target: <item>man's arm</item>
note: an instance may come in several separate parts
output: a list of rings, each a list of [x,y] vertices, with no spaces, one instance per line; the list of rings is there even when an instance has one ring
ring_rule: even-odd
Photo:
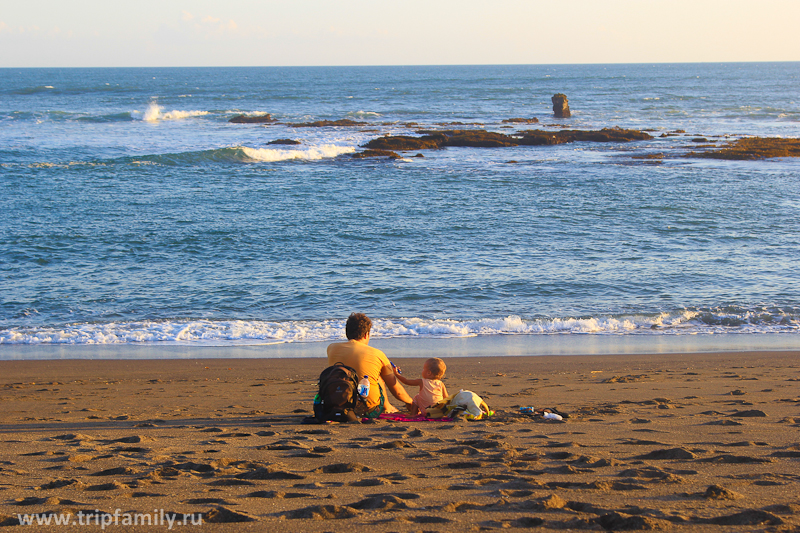
[[[403,387],[397,380],[391,365],[385,365],[381,370],[381,376],[385,383],[390,393],[399,401],[404,403],[408,409],[412,403],[412,399],[411,398]]]

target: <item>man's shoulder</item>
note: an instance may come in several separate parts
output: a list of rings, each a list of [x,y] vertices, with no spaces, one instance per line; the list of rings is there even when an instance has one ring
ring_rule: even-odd
[[[383,359],[386,359],[387,364],[388,362],[388,358],[384,352],[379,349],[372,346],[366,346],[366,348],[370,351],[368,352]]]
[[[367,344],[363,344],[357,347],[356,353],[357,353],[359,357],[365,357],[377,360],[383,365],[389,365],[389,360],[385,353],[379,349],[374,347]]]
[[[349,342],[337,342],[328,345],[327,350],[328,357],[351,357],[362,358],[364,357],[375,358],[385,365],[389,364],[388,358],[383,351],[367,344],[359,343],[354,344]]]

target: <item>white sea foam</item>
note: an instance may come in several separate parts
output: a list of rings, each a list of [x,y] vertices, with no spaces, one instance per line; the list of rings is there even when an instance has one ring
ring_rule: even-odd
[[[284,149],[251,148],[247,147],[242,148],[245,155],[250,159],[254,161],[265,162],[273,162],[291,160],[317,160],[333,158],[343,154],[356,152],[354,147],[340,146],[327,144],[320,146],[294,150]]]
[[[363,118],[372,117],[380,117],[381,115],[380,113],[368,111],[359,110],[354,112],[349,112],[346,114],[347,116]]]
[[[76,345],[161,343],[203,345],[237,345],[304,342],[330,342],[345,337],[345,320],[317,320],[276,322],[251,320],[214,321],[210,320],[172,321],[153,321],[70,324],[62,327],[26,328],[11,328],[0,331],[0,344],[72,344]],[[687,310],[671,314],[665,313],[655,316],[634,316],[538,319],[527,320],[515,315],[505,317],[467,320],[418,318],[386,319],[377,318],[373,322],[373,338],[457,338],[496,335],[691,335],[701,333],[796,333],[800,327],[797,323],[780,324],[746,323],[733,327],[724,324],[724,317],[720,315],[720,324],[708,325],[699,320],[700,313]]]
[[[251,116],[253,117],[270,115],[270,112],[260,111],[256,111],[242,112],[238,110],[234,109],[230,109],[223,112],[227,115],[241,115],[250,117]]]
[[[208,111],[187,111],[175,110],[163,113],[163,107],[154,102],[151,102],[143,113],[138,111],[132,112],[132,116],[140,119],[144,121],[153,122],[161,120],[176,120],[200,116],[207,115]]]
[[[162,114],[160,118],[163,120],[173,120],[207,115],[209,113],[206,111],[184,111],[175,110]]]
[[[144,113],[142,119],[146,121],[153,121],[158,120],[162,107],[158,105],[154,102],[151,102],[147,109]]]

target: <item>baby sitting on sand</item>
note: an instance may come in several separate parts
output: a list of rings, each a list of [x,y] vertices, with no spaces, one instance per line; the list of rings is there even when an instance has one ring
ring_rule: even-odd
[[[444,375],[446,370],[446,366],[443,360],[439,358],[429,358],[424,364],[421,379],[408,379],[404,377],[398,367],[394,367],[394,371],[396,376],[399,381],[406,385],[413,386],[419,386],[420,390],[413,400],[409,410],[412,415],[422,414],[427,415],[426,409],[431,406],[437,403],[448,396],[444,383],[440,380]]]

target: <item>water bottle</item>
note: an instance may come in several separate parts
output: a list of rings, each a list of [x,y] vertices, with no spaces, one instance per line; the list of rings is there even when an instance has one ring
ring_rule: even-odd
[[[370,383],[369,379],[366,374],[360,381],[358,387],[358,394],[363,398],[367,398],[369,394],[370,387]]]

